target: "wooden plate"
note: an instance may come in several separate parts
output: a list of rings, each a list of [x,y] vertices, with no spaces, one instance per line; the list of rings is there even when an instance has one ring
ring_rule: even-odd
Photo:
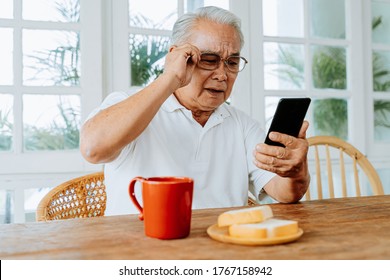
[[[219,227],[215,224],[211,226],[207,229],[208,235],[213,239],[221,242],[228,243],[243,245],[273,245],[286,243],[294,241],[301,237],[303,233],[303,229],[299,228],[297,233],[295,234],[282,237],[268,238],[242,238],[230,236],[228,233],[228,227]]]

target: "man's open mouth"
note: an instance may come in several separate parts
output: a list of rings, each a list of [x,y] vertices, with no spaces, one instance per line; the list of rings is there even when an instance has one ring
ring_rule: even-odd
[[[206,90],[213,94],[225,93],[224,92],[224,90],[215,89],[211,88],[207,88]]]

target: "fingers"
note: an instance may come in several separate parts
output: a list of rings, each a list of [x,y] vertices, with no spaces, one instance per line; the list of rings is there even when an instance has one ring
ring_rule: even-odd
[[[270,139],[276,142],[282,143],[285,147],[273,146],[262,143],[257,145],[255,151],[253,152],[254,158],[254,163],[258,168],[272,172],[282,177],[294,177],[299,176],[300,172],[307,166],[307,160],[308,142],[306,139],[306,132],[309,126],[309,122],[304,121],[301,127],[298,138],[289,135],[276,132],[271,132],[269,135]]]
[[[277,132],[271,132],[269,135],[269,137],[272,141],[281,143],[286,147],[288,147],[293,148],[294,146],[295,140],[296,138],[292,136],[285,134],[284,134]]]
[[[254,159],[254,163],[258,168],[279,174],[284,174],[289,171],[288,170],[288,165],[284,165],[283,160],[272,156],[266,156],[262,154],[258,154]]]
[[[286,149],[284,148],[281,149],[280,148],[276,156],[278,159],[284,159],[286,153]]]
[[[179,88],[187,85],[191,80],[194,69],[198,62],[200,58],[200,53],[199,49],[195,46],[190,44],[186,44],[178,46],[175,45],[171,46],[165,60],[164,73],[173,77],[178,81],[176,87]]]
[[[285,142],[287,147],[282,147],[269,145],[262,143],[257,145],[255,151],[253,152],[254,158],[254,163],[257,167],[277,174],[283,177],[294,176],[294,174],[300,170],[305,160],[307,153],[308,145],[307,140],[292,137],[288,139],[293,143]],[[294,144],[298,148],[291,148]]]
[[[279,175],[283,177],[294,177],[296,173],[300,170],[300,166],[302,165],[302,161],[296,161],[295,158],[287,159],[278,158],[274,156],[265,155],[258,152],[254,158],[254,162],[255,166],[261,169],[266,170]]]
[[[285,165],[289,160],[289,151],[285,148],[274,146],[263,147],[260,143],[256,148],[257,149],[253,152],[255,163],[259,168],[259,163],[264,168],[266,165],[266,169],[269,170],[268,168],[273,167],[281,167]]]
[[[285,147],[294,148],[296,148],[299,143],[298,138],[303,139],[307,138],[306,137],[306,133],[309,126],[309,123],[306,121],[304,121],[301,126],[300,131],[297,138],[294,137],[289,135],[277,132],[274,131],[269,134],[270,139],[273,141],[281,143],[285,145]]]
[[[309,126],[309,122],[305,120],[302,125],[299,133],[298,138],[306,138],[306,133]]]
[[[195,46],[187,43],[187,44],[182,45],[178,46],[174,45],[170,47],[169,52],[174,54],[178,56],[180,59],[180,57],[184,58],[185,62],[196,65],[198,61],[200,58],[200,50]]]

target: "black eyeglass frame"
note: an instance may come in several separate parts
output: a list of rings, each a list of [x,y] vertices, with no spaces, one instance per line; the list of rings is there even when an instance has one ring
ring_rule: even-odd
[[[247,63],[248,65],[248,60],[245,58],[241,56],[237,55],[231,55],[224,59],[219,55],[215,53],[210,53],[204,52],[206,53],[201,53],[201,55],[200,59],[197,64],[197,65],[200,69],[209,70],[211,71],[216,69],[220,66],[221,60],[229,71],[233,73],[238,73],[244,70],[246,65]],[[208,55],[217,58],[218,58],[216,63],[212,62],[216,65],[209,65],[209,67],[202,64],[202,60],[203,62],[206,61],[202,59],[202,55],[203,57],[204,55]],[[229,64],[229,60],[233,58],[238,58],[240,62],[239,61],[239,65],[242,65],[242,68],[240,69],[241,66],[239,66],[238,70],[236,70]]]

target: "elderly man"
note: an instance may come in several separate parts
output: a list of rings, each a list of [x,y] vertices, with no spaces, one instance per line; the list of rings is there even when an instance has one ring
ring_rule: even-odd
[[[106,214],[136,213],[127,193],[129,181],[136,176],[152,177],[157,176],[186,176],[194,178],[195,182],[193,208],[241,206],[247,203],[249,185],[255,196],[265,193],[279,202],[290,203],[299,201],[307,190],[310,179],[307,166],[307,157],[308,145],[305,134],[309,124],[305,121],[297,138],[275,132],[270,135],[271,139],[284,144],[285,148],[263,144],[265,134],[259,123],[237,109],[224,103],[229,97],[238,74],[248,61],[239,55],[244,42],[239,19],[230,12],[216,7],[204,7],[193,13],[185,14],[175,23],[172,36],[172,44],[166,57],[164,71],[156,80],[135,94],[120,92],[110,94],[98,109],[94,111],[83,126],[81,133],[81,152],[86,159],[93,163],[105,163],[105,173],[107,189],[107,205]]]

